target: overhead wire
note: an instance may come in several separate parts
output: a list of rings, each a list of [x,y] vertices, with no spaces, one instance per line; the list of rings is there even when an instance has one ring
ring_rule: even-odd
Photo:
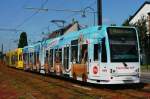
[[[75,13],[66,17],[67,19],[73,17],[77,16],[78,14],[76,13],[80,13],[78,12],[73,12]],[[90,5],[90,7],[94,5],[95,3],[96,5],[96,1],[93,2],[88,5],[89,7]],[[84,9],[84,8],[85,7],[81,8],[81,10]],[[87,6],[86,6],[86,7],[87,7]],[[80,12],[81,13],[81,11]]]
[[[39,11],[38,9],[37,11],[33,13],[33,14],[22,21],[22,23],[20,23],[20,24],[16,26],[16,30],[17,29],[22,26],[27,22],[33,17],[40,12]],[[41,9],[44,8],[45,5],[47,4],[48,0],[45,0],[41,5],[40,7]],[[27,2],[29,0],[25,1]],[[25,3],[24,7],[26,5]],[[17,34],[16,31],[15,34]]]
[[[22,26],[27,22],[33,17],[38,14],[40,10],[38,10],[35,12],[30,16],[24,19],[20,24],[16,26],[15,30],[16,30]],[[44,8],[45,5],[47,4],[48,0],[45,0],[41,5],[40,7],[41,9]],[[27,0],[25,4],[22,6],[26,6],[26,3],[29,1]],[[17,32],[19,31],[16,31],[15,34],[19,34]],[[23,30],[22,29],[22,31],[23,31]]]
[[[38,10],[35,12],[30,16],[23,20],[23,22],[16,26],[16,29],[20,27],[26,23],[28,21],[34,16],[39,13],[40,10]],[[42,4],[41,5],[40,7],[41,9],[44,8],[45,5],[47,4],[48,0],[44,0],[46,1]]]
[[[50,11],[56,11],[60,12],[58,11],[63,12],[71,12],[74,13],[70,15],[65,17],[65,19],[73,18],[74,17],[79,15],[81,15],[77,13],[82,13],[82,9],[85,9],[83,8],[85,7],[81,8],[81,10],[77,10],[63,9],[47,9]],[[96,0],[95,1],[84,7],[90,6],[94,6],[92,5],[96,4]],[[94,12],[90,12],[88,13],[92,13]],[[41,31],[43,29],[42,27]],[[45,28],[45,27],[44,26],[44,28]]]
[[[63,9],[51,9],[53,8],[49,9],[51,8],[47,9],[50,11],[56,11],[60,12],[58,11],[63,12],[71,12],[74,13],[64,18],[66,19],[74,17],[81,14],[76,14],[78,13],[82,13],[82,9],[85,8],[83,7],[81,10],[77,10]],[[96,4],[96,0],[93,0],[95,1],[86,6],[85,7],[89,6],[94,6],[92,5]],[[46,2],[42,4],[44,5],[41,6],[41,8],[43,8]],[[41,31],[43,29],[42,27]],[[90,11],[89,13],[91,13]],[[44,28],[46,28],[45,26]]]

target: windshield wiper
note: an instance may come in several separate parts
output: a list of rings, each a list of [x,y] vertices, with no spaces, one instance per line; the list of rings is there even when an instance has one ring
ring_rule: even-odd
[[[123,64],[126,68],[128,65],[124,62],[123,63]]]

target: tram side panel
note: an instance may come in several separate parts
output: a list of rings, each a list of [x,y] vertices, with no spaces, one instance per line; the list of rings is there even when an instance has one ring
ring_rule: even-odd
[[[21,69],[23,69],[23,49],[22,48],[18,48],[16,51],[17,55],[16,59],[17,58],[16,68]]]

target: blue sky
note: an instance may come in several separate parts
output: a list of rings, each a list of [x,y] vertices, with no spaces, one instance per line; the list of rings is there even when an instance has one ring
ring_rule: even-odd
[[[35,11],[26,9],[25,8],[29,7],[33,7],[38,8],[46,1],[44,0],[0,0],[0,14],[1,12],[0,19],[0,28],[15,29],[22,30],[26,32],[27,32],[28,40],[32,41],[30,42],[35,42],[39,40],[43,37],[42,32],[47,32],[49,26],[49,30],[52,31],[59,28],[54,24],[49,21],[56,19],[66,20],[66,25],[70,23],[71,22],[73,18],[78,21],[81,25],[85,25],[92,26],[93,24],[93,15],[92,13],[88,13],[86,14],[86,18],[81,17],[81,13],[63,12],[52,11],[50,10],[47,12],[40,12],[35,15],[31,18],[29,18]],[[133,15],[145,1],[149,1],[147,0],[102,0],[103,2],[103,24],[109,25],[110,24],[114,24],[121,25],[124,20],[128,18],[129,15]],[[63,9],[80,10],[85,8],[88,6],[95,9],[96,12],[96,5],[97,7],[96,1],[98,0],[47,0],[49,1],[45,4],[44,8],[53,9]],[[4,31],[0,31],[0,46],[3,42],[5,51],[15,48],[17,44],[15,41],[19,39],[20,32]],[[28,18],[30,19],[24,22],[27,18]],[[19,27],[17,26],[20,25]]]

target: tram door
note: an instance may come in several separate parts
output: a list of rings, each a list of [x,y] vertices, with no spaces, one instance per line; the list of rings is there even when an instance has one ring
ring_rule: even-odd
[[[89,62],[88,60],[89,68],[89,79],[98,79],[100,76],[100,61],[99,63],[100,57],[100,50],[101,52],[100,44],[92,44],[89,49]]]
[[[89,52],[89,79],[102,80],[106,80],[106,75],[108,74],[107,71],[108,73],[107,68],[107,57],[105,39],[102,39],[102,41],[98,43],[92,44]]]
[[[78,40],[75,40],[71,41],[71,55],[72,69],[72,73],[73,79],[76,79],[74,80],[78,79],[84,81],[88,80],[87,79],[87,69],[88,55],[88,45],[86,44],[78,44]]]
[[[101,53],[100,56],[101,57],[100,60],[99,65],[100,63],[100,79],[103,80],[108,80],[109,79],[108,76],[107,77],[109,70],[108,72],[107,59],[107,53],[106,40],[107,39],[103,38],[100,45],[100,50],[101,48],[100,53]]]

